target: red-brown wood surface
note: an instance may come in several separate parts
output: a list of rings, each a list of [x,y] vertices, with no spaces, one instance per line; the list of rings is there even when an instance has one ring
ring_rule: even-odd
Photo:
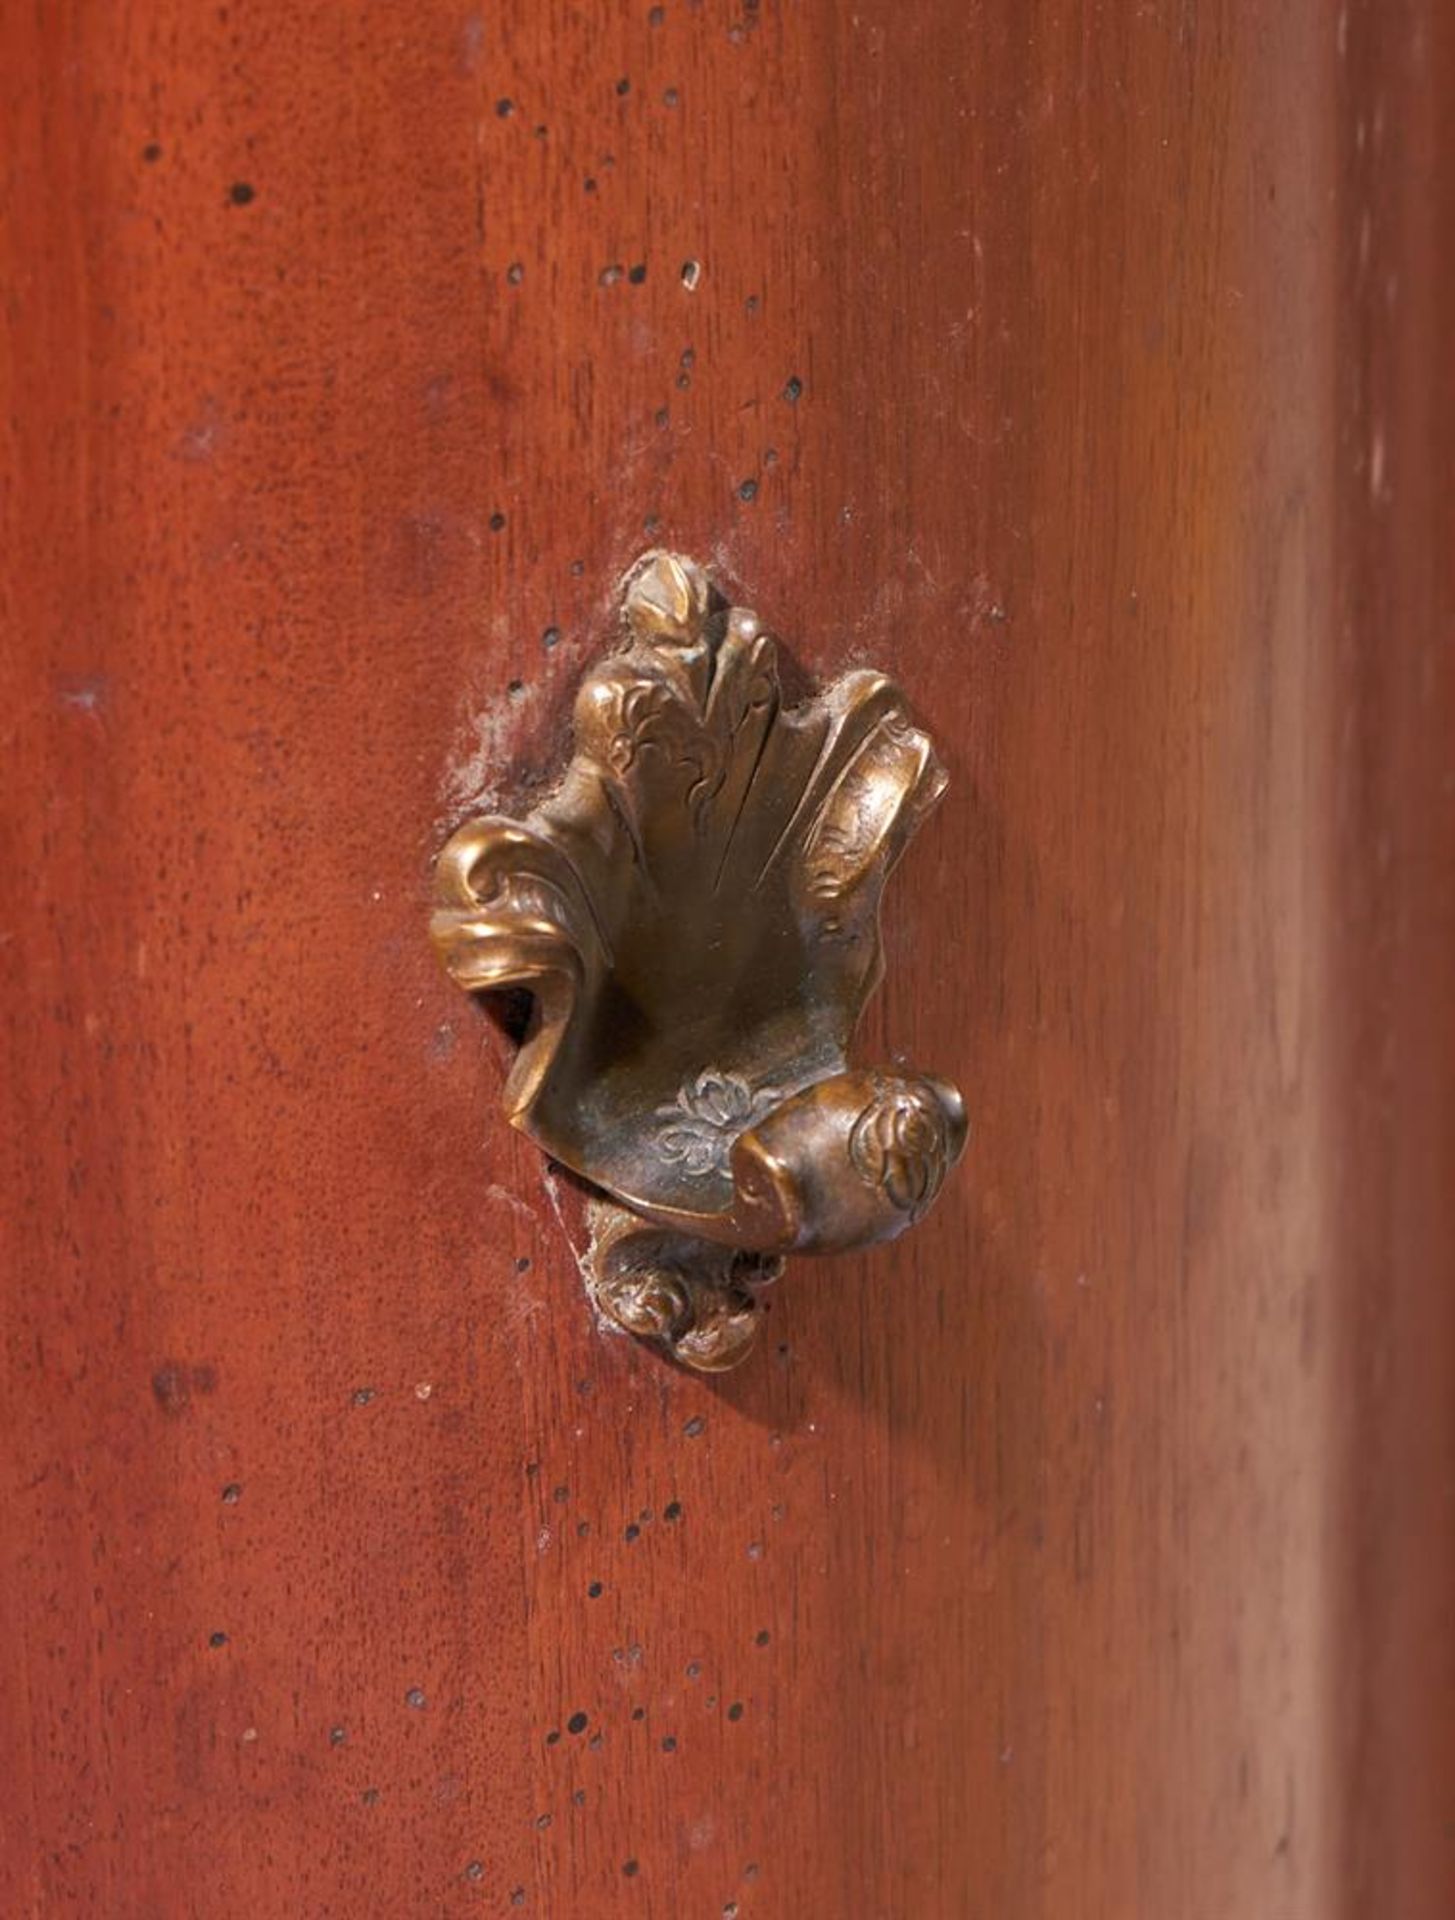
[[[1455,1892],[1451,1829],[1452,931],[1452,27],[1437,3],[1125,6],[949,0],[593,6],[15,3],[0,34],[4,844],[5,1540],[0,1565],[0,1912],[14,1916],[704,1915],[1269,1920],[1446,1915]],[[866,658],[897,672],[942,741],[953,789],[894,884],[867,1050],[943,1065],[967,1087],[976,1137],[938,1211],[899,1247],[790,1273],[756,1362],[707,1384],[592,1326],[570,1248],[575,1202],[497,1119],[498,1051],[426,947],[429,859],[470,802],[541,778],[622,567],[656,540],[699,554],[820,672]]]

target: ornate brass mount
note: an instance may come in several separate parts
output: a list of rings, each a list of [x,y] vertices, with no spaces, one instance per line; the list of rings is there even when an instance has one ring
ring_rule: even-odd
[[[627,578],[623,645],[588,671],[575,702],[575,752],[557,788],[522,821],[487,815],[460,828],[440,855],[432,936],[450,974],[467,991],[528,990],[529,1013],[503,1098],[511,1123],[598,1189],[586,1278],[599,1308],[622,1328],[657,1340],[689,1367],[721,1371],[745,1357],[759,1326],[757,1290],[780,1273],[783,1253],[849,1249],[895,1236],[923,1215],[964,1146],[967,1125],[959,1092],[941,1079],[849,1067],[846,1050],[861,1007],[882,973],[877,909],[887,875],[946,782],[928,737],[909,722],[900,692],[878,672],[851,671],[797,708],[781,703],[774,643],[751,611],[721,604],[695,562],[661,552],[647,555]]]

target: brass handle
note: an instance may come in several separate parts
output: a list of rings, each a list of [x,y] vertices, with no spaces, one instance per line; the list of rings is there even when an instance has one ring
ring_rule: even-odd
[[[659,551],[637,563],[624,592],[624,645],[589,670],[575,700],[575,752],[556,789],[523,820],[484,816],[458,830],[439,857],[432,937],[449,973],[467,991],[529,989],[532,1006],[503,1097],[511,1123],[601,1191],[587,1278],[599,1307],[621,1327],[659,1340],[686,1365],[718,1371],[743,1359],[758,1329],[756,1289],[781,1271],[783,1253],[836,1251],[894,1237],[923,1215],[964,1146],[967,1125],[959,1092],[942,1079],[849,1067],[846,1050],[863,1003],[883,973],[877,914],[885,878],[946,782],[928,737],[909,721],[900,691],[878,672],[852,671],[795,708],[781,702],[775,644],[751,611],[719,602],[695,562]]]

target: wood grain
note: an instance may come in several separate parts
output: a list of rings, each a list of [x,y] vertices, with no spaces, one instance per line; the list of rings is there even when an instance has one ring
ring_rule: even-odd
[[[888,1916],[1444,1917],[1455,1892],[1451,1517],[1455,790],[1451,775],[1452,26],[1435,1],[1193,0],[1178,8],[940,0],[481,9],[429,0],[333,8],[57,1],[8,8],[0,32],[4,842],[5,1547],[0,1560],[0,1912],[30,1916]],[[473,802],[540,783],[622,567],[657,539],[700,555],[819,672],[867,659],[894,669],[938,734],[954,785],[890,892],[888,993],[870,1010],[865,1056],[933,1059],[967,1088],[976,1134],[954,1190],[900,1247],[790,1274],[760,1363],[713,1386],[591,1326],[571,1250],[576,1202],[496,1120],[497,1044],[436,968],[424,935],[430,857]]]

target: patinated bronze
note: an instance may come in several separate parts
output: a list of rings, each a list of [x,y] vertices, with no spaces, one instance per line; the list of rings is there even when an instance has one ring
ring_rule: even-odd
[[[775,644],[750,610],[720,604],[692,560],[654,552],[627,577],[623,645],[588,671],[575,702],[575,752],[557,788],[522,821],[489,815],[461,827],[440,855],[433,938],[449,972],[468,991],[529,989],[532,1010],[503,1094],[510,1121],[600,1191],[586,1276],[600,1309],[620,1327],[660,1340],[683,1363],[709,1371],[733,1365],[749,1350],[758,1322],[756,1290],[778,1274],[785,1252],[832,1252],[894,1237],[922,1215],[963,1148],[967,1128],[960,1094],[942,1079],[849,1066],[846,1050],[861,1008],[882,973],[877,911],[886,876],[946,782],[928,737],[909,721],[900,691],[878,672],[852,671],[795,708],[780,699]]]

